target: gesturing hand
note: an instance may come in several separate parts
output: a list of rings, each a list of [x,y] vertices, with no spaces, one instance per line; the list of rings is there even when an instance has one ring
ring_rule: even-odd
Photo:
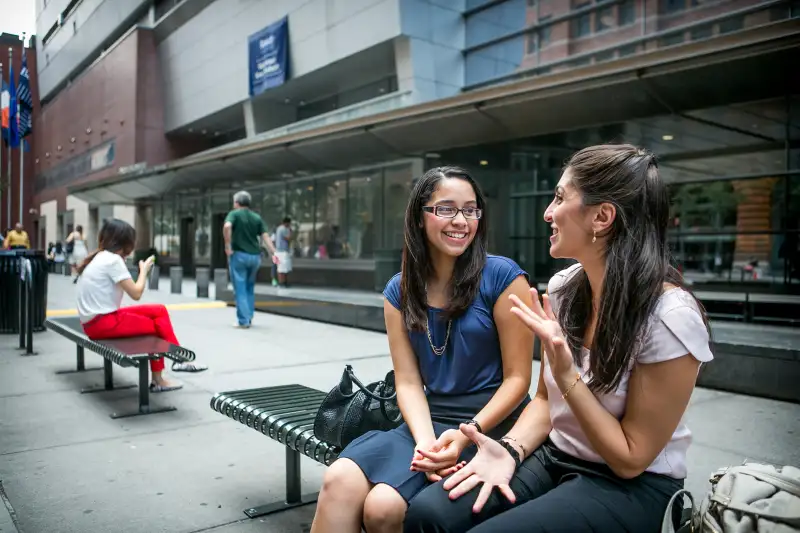
[[[442,433],[438,439],[429,443],[417,447],[411,465],[411,470],[424,472],[431,482],[436,482],[456,471],[467,463],[457,463],[459,457],[465,447],[469,444],[469,440],[458,430],[450,429]]]
[[[530,288],[533,302],[532,310],[515,295],[509,295],[514,306],[511,310],[541,341],[554,377],[558,382],[570,381],[578,372],[575,368],[573,356],[565,340],[560,326],[552,310],[548,295],[543,295],[544,308],[540,302],[536,288]]]
[[[483,484],[473,507],[474,514],[480,512],[491,494],[495,486],[511,503],[515,503],[516,498],[509,484],[516,470],[516,463],[507,450],[496,441],[477,431],[474,425],[460,424],[460,431],[477,445],[478,450],[474,458],[466,465],[444,482],[443,488],[449,491],[449,499],[455,500],[473,489],[480,484]]]

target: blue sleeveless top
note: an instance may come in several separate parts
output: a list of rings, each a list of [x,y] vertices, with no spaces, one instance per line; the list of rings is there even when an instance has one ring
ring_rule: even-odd
[[[488,389],[496,389],[501,385],[503,378],[501,351],[499,337],[493,317],[493,307],[504,290],[519,276],[529,277],[513,260],[500,256],[488,255],[483,271],[479,290],[474,300],[466,312],[452,322],[450,337],[444,353],[440,356],[436,355],[431,347],[426,331],[409,331],[409,338],[417,359],[422,379],[428,393],[447,395],[469,394]],[[428,319],[432,341],[437,350],[444,345],[447,332],[447,321],[440,317],[443,310],[428,306]],[[387,283],[383,295],[399,311],[401,306],[400,287],[400,276],[399,272]]]

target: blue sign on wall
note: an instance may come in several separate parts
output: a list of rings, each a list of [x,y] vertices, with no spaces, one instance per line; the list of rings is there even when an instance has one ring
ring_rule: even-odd
[[[267,90],[282,85],[289,77],[289,59],[288,16],[270,25],[249,37],[249,87],[251,96],[255,96]]]

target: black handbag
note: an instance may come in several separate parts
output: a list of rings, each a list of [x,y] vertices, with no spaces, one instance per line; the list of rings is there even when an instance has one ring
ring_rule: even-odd
[[[365,386],[355,376],[351,365],[346,365],[339,384],[330,391],[323,401],[316,415],[314,426],[315,438],[343,449],[353,440],[371,430],[385,431],[398,427],[402,422],[402,415],[397,404],[394,371],[388,372],[385,379]]]

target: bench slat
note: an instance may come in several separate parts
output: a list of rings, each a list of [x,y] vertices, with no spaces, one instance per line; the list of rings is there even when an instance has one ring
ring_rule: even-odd
[[[211,399],[210,406],[213,410],[261,433],[284,445],[325,465],[330,465],[338,456],[340,449],[318,440],[314,435],[313,427],[318,409],[326,395],[324,392],[298,384],[277,386],[216,393]]]
[[[84,332],[78,317],[66,317],[68,318],[50,319],[45,320],[45,327],[67,338],[82,347],[98,354],[122,367],[138,367],[141,361],[145,361],[163,356],[178,362],[190,362],[195,360],[196,356],[194,352],[183,347],[169,343],[158,337],[152,336],[147,336],[100,340],[89,339]]]

